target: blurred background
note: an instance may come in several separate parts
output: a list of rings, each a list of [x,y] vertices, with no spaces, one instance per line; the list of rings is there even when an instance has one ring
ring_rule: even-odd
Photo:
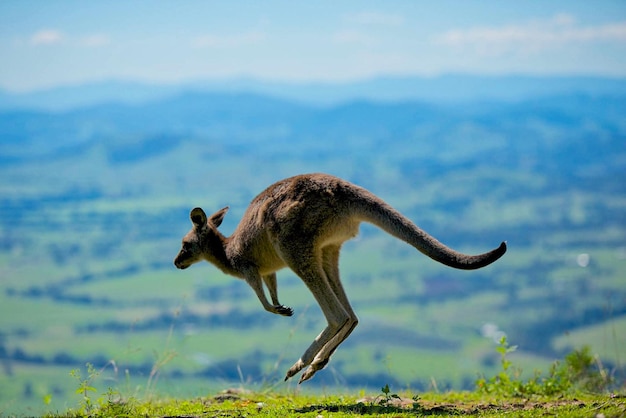
[[[587,345],[599,363],[623,387],[626,338],[626,3],[619,1],[502,2],[498,1],[294,2],[20,1],[0,4],[0,414],[63,410],[81,401],[75,389],[86,379],[96,390],[95,399],[111,389],[123,396],[204,396],[229,387],[295,389],[297,381],[282,383],[283,375],[326,324],[306,286],[287,269],[278,273],[280,301],[296,310],[291,319],[265,313],[249,286],[204,263],[180,272],[171,263],[189,226],[189,209],[201,205],[208,213],[231,206],[221,230],[230,235],[251,199],[275,180],[305,172],[328,172],[368,188],[446,244],[468,253],[482,253],[508,240],[509,252],[486,269],[470,272],[447,269],[373,227],[363,224],[361,236],[345,245],[341,261],[341,276],[361,323],[324,370],[297,390],[378,390],[387,383],[395,390],[473,390],[478,377],[495,373],[500,367],[496,346],[502,336],[518,348],[510,359],[528,375]]]

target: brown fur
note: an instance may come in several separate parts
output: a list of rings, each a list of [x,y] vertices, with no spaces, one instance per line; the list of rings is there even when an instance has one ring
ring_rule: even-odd
[[[208,218],[202,209],[196,208],[189,214],[194,227],[183,239],[183,247],[174,262],[177,268],[183,269],[198,261],[205,260],[215,265],[225,273],[243,279],[252,287],[263,306],[269,312],[289,316],[293,314],[292,309],[279,303],[277,294],[276,271],[287,266],[297,274],[311,291],[326,317],[328,325],[287,373],[286,380],[308,366],[300,379],[300,383],[310,378],[327,364],[332,354],[357,325],[358,321],[341,284],[338,265],[340,248],[344,242],[356,236],[361,222],[369,222],[413,246],[429,257],[451,267],[463,269],[477,269],[492,263],[506,252],[506,243],[489,252],[474,256],[462,254],[447,247],[422,230],[382,200],[363,188],[329,175],[321,174],[306,174],[285,179],[272,185],[253,199],[233,234],[227,238],[217,230],[228,208],[222,209]],[[271,304],[264,293],[263,282],[270,291]]]

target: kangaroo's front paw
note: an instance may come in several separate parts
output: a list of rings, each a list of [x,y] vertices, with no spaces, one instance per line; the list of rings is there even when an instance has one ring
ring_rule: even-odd
[[[290,307],[282,305],[280,305],[276,307],[276,313],[285,316],[292,316],[293,314],[293,309]]]

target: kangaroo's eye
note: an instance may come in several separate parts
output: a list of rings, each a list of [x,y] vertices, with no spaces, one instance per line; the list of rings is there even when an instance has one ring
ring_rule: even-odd
[[[184,242],[182,245],[182,249],[185,251],[189,251],[191,248],[191,244],[187,242]]]

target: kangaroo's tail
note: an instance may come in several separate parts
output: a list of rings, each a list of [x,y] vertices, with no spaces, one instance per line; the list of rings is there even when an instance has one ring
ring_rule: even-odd
[[[498,260],[507,250],[506,242],[502,242],[499,247],[483,254],[475,255],[467,255],[456,251],[446,246],[423,230],[382,200],[364,189],[361,189],[363,193],[355,206],[359,207],[362,220],[374,224],[393,236],[406,242],[432,259],[453,268],[469,270],[482,268]]]

